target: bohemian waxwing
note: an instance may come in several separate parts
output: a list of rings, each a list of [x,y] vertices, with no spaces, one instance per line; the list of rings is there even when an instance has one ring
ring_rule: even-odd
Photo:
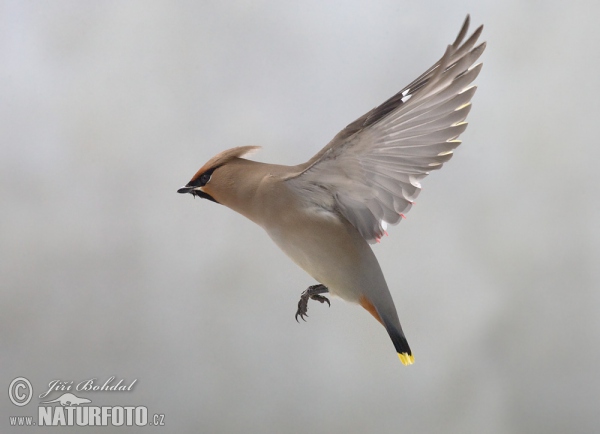
[[[466,119],[476,87],[471,84],[480,72],[482,64],[473,65],[485,49],[485,43],[475,46],[482,31],[482,25],[463,43],[469,24],[468,15],[454,43],[448,47],[443,57],[423,74],[391,98],[350,124],[335,136],[332,141],[306,163],[293,166],[266,164],[242,158],[259,147],[245,146],[226,150],[209,160],[179,192],[192,194],[229,207],[261,226],[278,246],[298,265],[320,283],[303,291],[296,315],[304,319],[309,298],[330,304],[322,294],[327,293],[361,305],[385,327],[403,364],[413,364],[414,358],[400,324],[396,309],[378,262],[369,245],[384,236],[387,224],[397,224],[410,209],[421,188],[420,181],[432,170],[437,170],[452,157],[454,149],[461,143],[457,138],[467,127]]]

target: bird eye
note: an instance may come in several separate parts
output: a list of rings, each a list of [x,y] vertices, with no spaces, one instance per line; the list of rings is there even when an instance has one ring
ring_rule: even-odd
[[[205,173],[201,175],[200,180],[200,185],[203,186],[207,184],[210,181],[211,177],[211,173]]]

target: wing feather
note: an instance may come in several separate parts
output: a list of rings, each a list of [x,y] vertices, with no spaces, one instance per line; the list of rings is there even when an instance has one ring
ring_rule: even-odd
[[[468,15],[454,43],[448,46],[442,58],[415,80],[399,92],[343,129],[331,142],[286,180],[290,186],[319,205],[328,208],[344,217],[370,242],[378,241],[384,235],[386,223],[397,224],[401,219],[401,215],[409,211],[421,190],[420,180],[452,158],[454,149],[462,142],[456,138],[467,128],[466,119],[471,109],[471,100],[476,90],[472,83],[481,71],[482,63],[474,65],[485,49],[485,43],[475,46],[484,26],[479,27],[463,42],[467,34],[470,20]]]

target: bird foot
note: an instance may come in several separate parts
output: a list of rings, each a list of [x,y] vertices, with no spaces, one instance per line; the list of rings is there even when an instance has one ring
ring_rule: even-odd
[[[305,321],[305,317],[307,317],[308,301],[310,299],[316,300],[322,303],[326,302],[330,307],[330,301],[325,296],[319,295],[321,294],[329,292],[328,288],[321,284],[313,285],[303,292],[298,303],[298,307],[295,318],[298,323],[298,316]]]

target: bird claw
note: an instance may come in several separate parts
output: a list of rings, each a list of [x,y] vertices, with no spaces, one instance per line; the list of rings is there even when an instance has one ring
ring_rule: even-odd
[[[296,313],[295,316],[296,321],[299,322],[298,320],[298,316],[300,316],[302,320],[306,322],[305,318],[303,317],[307,316],[308,298],[308,296],[305,297],[305,295],[306,291],[302,293],[300,300],[298,303],[298,308]]]
[[[318,301],[321,303],[327,303],[329,307],[331,306],[330,302],[327,297],[319,295],[313,295],[309,297],[312,299]]]
[[[299,317],[306,322],[305,317],[308,317],[307,311],[308,309],[308,300],[311,299],[318,301],[321,303],[326,303],[330,306],[330,302],[327,297],[321,295],[319,294],[328,292],[328,290],[325,286],[320,284],[321,285],[314,285],[310,287],[302,293],[300,299],[298,303],[298,307],[295,318],[298,323],[298,317]]]

